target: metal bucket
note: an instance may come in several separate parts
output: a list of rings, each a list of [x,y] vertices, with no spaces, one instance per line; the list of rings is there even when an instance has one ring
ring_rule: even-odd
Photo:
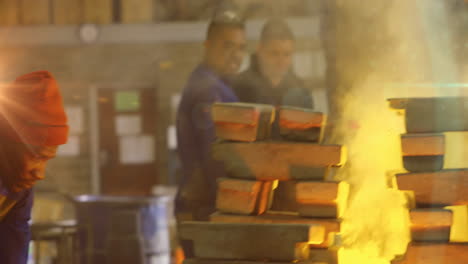
[[[92,195],[82,195],[73,198],[76,210],[78,229],[78,252],[80,263],[93,264],[103,264],[110,263],[114,264],[123,263],[150,264],[156,263],[161,264],[170,264],[170,247],[169,224],[171,196],[141,197],[106,196]]]

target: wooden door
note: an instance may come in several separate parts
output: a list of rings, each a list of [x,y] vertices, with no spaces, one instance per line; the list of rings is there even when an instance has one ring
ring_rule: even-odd
[[[110,89],[100,88],[97,92],[98,97],[99,137],[99,168],[101,193],[109,195],[147,195],[151,193],[151,189],[157,182],[156,139],[156,89]]]

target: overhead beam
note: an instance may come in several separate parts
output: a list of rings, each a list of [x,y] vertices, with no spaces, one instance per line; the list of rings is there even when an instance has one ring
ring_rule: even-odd
[[[144,44],[173,42],[200,42],[204,40],[208,21],[203,22],[179,23],[137,24],[124,24],[96,25],[98,32],[97,40],[92,44],[134,44],[139,43]],[[80,26],[74,25],[39,25],[35,26],[24,26],[0,27],[0,47],[5,46],[25,46],[48,45],[78,45],[82,43],[79,32]],[[320,21],[318,17],[306,18],[289,18],[287,21],[291,27],[297,38],[307,38],[305,39],[319,38]],[[257,40],[265,20],[252,20],[247,22],[246,26],[247,30],[247,38],[250,40]]]

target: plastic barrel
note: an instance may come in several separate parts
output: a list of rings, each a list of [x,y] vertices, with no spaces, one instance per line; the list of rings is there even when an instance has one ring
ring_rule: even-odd
[[[172,202],[170,196],[140,197],[106,196],[92,195],[82,195],[73,198],[76,210],[78,229],[78,252],[80,263],[93,264],[120,263],[151,264],[155,263],[166,264],[170,263],[169,211],[168,207]]]

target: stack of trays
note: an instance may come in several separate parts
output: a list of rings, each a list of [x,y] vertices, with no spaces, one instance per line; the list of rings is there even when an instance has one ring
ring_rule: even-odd
[[[395,264],[457,264],[468,263],[468,168],[444,170],[445,142],[444,132],[453,131],[468,131],[468,121],[466,117],[468,113],[468,98],[462,97],[444,97],[440,98],[421,98],[389,99],[391,108],[405,112],[405,121],[407,134],[401,135],[402,156],[404,167],[408,172],[396,174],[396,181],[399,189],[406,192],[409,202],[412,241],[409,245],[405,256],[393,262]]]
[[[212,148],[213,158],[224,163],[228,177],[219,179],[216,205],[218,211],[212,215],[210,223],[189,223],[193,225],[200,225],[200,237],[186,235],[187,239],[192,240],[196,249],[202,246],[219,253],[215,255],[203,254],[195,249],[193,256],[184,262],[192,264],[233,264],[278,263],[338,263],[335,242],[336,235],[340,230],[340,220],[346,205],[349,187],[347,183],[325,181],[326,175],[331,168],[339,167],[345,163],[346,152],[344,146],[320,144],[326,119],[325,115],[306,109],[287,107],[281,107],[277,110],[268,105],[237,103],[221,103],[213,105],[212,114],[216,127],[216,134],[219,140]],[[272,125],[276,118],[278,122],[282,141],[271,141],[269,137]],[[206,240],[201,233],[212,233],[216,228],[217,241]],[[224,233],[232,227],[234,238]]]

